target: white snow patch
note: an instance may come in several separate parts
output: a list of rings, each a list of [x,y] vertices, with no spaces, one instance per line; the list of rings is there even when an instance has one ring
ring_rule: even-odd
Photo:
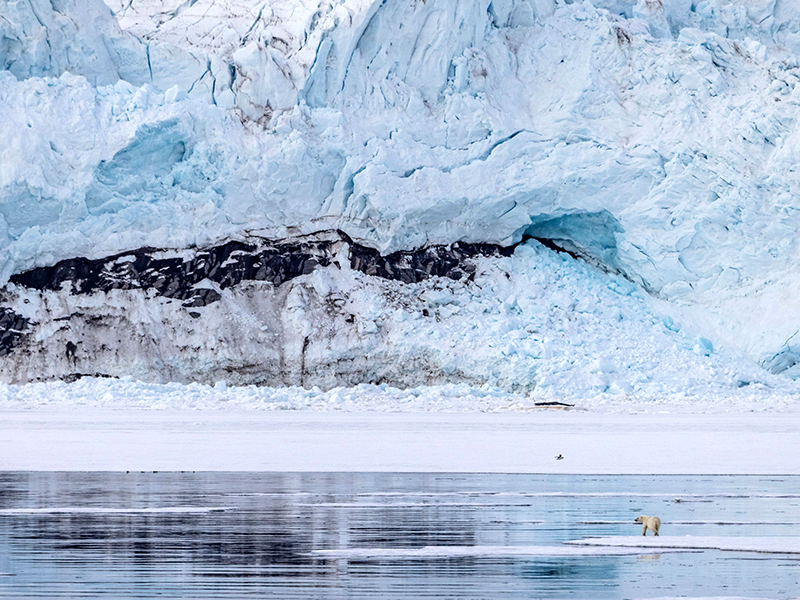
[[[0,410],[0,470],[81,470],[92,471],[159,470],[255,471],[466,472],[600,474],[800,474],[800,418],[792,413],[662,414],[627,414],[547,411],[503,412],[418,412],[414,413],[314,411],[206,410],[145,410],[64,406]],[[700,495],[686,500],[711,501],[714,497]],[[679,493],[663,499],[683,498]]]
[[[587,548],[556,546],[427,546],[420,548],[348,548],[311,551],[312,555],[323,558],[362,560],[366,559],[381,560],[409,560],[467,557],[509,557],[532,556],[551,557],[628,555],[642,554],[644,551],[631,548]],[[674,549],[666,552],[686,552],[687,550]]]
[[[0,517],[4,516],[70,514],[200,514],[238,510],[234,507],[208,507],[186,506],[172,507],[132,508],[75,507],[52,507],[5,509],[0,509]]]
[[[778,554],[800,554],[800,537],[780,537],[776,536],[754,537],[693,536],[678,537],[671,536],[622,536],[618,537],[589,538],[581,540],[570,541],[564,543],[576,546],[615,547],[663,549],[721,550]]]
[[[647,597],[646,600],[775,600],[770,598],[735,596],[704,596],[700,597],[696,596],[665,596],[655,598]],[[643,597],[641,600],[645,600]]]

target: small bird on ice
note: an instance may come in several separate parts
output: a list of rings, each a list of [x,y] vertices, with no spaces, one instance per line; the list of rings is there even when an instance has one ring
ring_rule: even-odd
[[[556,456],[556,460],[562,460],[564,459],[563,455],[559,454],[560,455]]]

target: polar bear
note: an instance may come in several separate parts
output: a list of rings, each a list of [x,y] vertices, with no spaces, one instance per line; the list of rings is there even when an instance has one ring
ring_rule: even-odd
[[[654,532],[655,537],[659,535],[659,529],[661,524],[661,520],[657,517],[653,516],[640,516],[635,519],[635,523],[643,524],[643,536],[645,536],[648,529]]]

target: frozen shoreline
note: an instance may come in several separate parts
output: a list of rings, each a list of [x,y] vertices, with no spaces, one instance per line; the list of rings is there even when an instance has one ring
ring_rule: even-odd
[[[59,471],[191,470],[228,471],[494,472],[588,474],[800,474],[800,413],[671,414],[667,413],[621,414],[584,411],[468,412],[418,412],[414,413],[223,410],[139,410],[128,408],[42,407],[0,411],[0,471],[28,470]]]
[[[0,471],[17,470],[123,471],[127,470],[478,472],[605,474],[800,474],[800,408],[795,397],[764,389],[743,389],[733,395],[695,399],[679,394],[648,398],[602,394],[575,400],[545,395],[509,394],[493,388],[449,385],[405,389],[368,385],[322,391],[318,389],[152,384],[134,381],[84,378],[77,382],[0,386]],[[575,402],[575,407],[565,411],[536,405],[548,401]]]
[[[387,385],[364,384],[348,387],[337,387],[324,391],[315,386],[310,389],[300,387],[230,386],[221,381],[215,385],[169,383],[165,384],[141,382],[128,377],[119,379],[85,377],[73,383],[58,381],[20,385],[0,384],[0,411],[38,409],[103,409],[216,411],[278,411],[415,413],[420,412],[515,412],[540,411],[545,403],[564,403],[572,406],[572,410],[606,413],[674,413],[703,414],[800,412],[800,394],[793,392],[793,387],[775,388],[760,384],[737,388],[707,389],[704,394],[690,392],[677,386],[657,394],[606,393],[596,389],[584,396],[570,394],[571,389],[536,388],[532,394],[511,393],[486,385],[478,387],[465,384],[448,384],[401,389]]]

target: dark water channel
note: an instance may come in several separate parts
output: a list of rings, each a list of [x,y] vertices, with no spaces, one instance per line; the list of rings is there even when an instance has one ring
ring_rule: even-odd
[[[452,599],[569,598],[632,598],[724,596],[800,598],[800,556],[738,552],[654,553],[646,549],[630,555],[549,555],[547,549],[584,536],[637,535],[642,530],[631,521],[639,514],[656,514],[663,520],[662,535],[800,536],[800,477],[686,476],[585,476],[384,474],[115,473],[0,473],[0,598],[448,598]],[[491,554],[494,547],[546,547],[541,555],[520,556]],[[446,547],[444,555],[426,556],[423,547]],[[403,550],[397,555],[369,556],[371,550]],[[462,552],[448,557],[448,548]]]

